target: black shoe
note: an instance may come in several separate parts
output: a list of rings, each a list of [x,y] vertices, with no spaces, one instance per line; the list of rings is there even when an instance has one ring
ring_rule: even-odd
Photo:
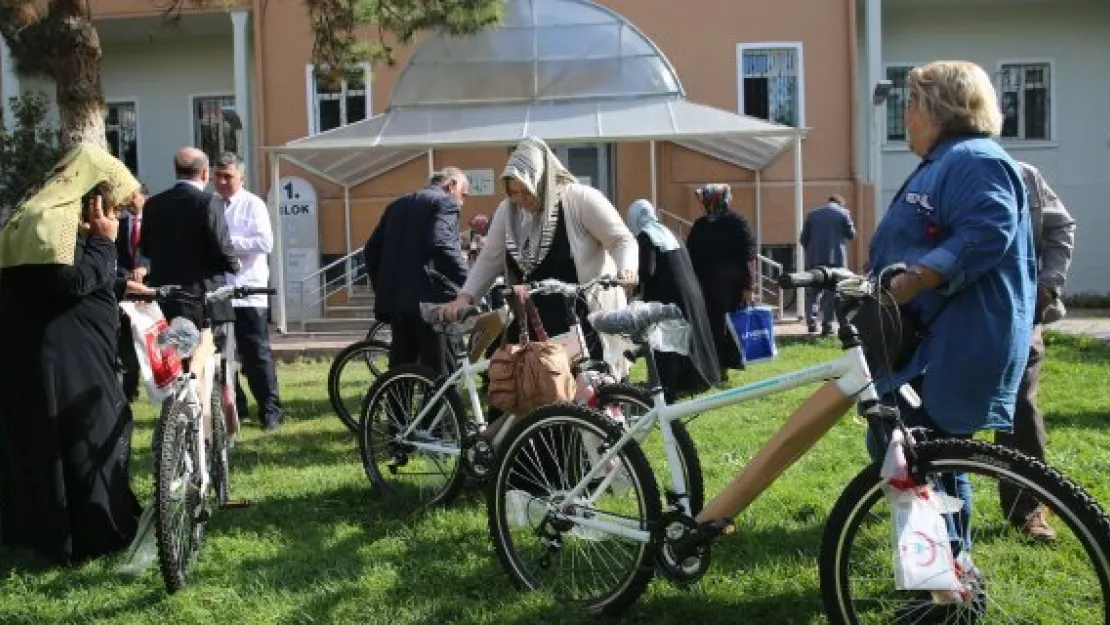
[[[821,336],[825,337],[833,335],[833,329],[830,325],[826,325],[822,327]]]
[[[267,432],[277,430],[284,421],[284,415],[279,413],[279,414],[268,419],[263,420],[262,426],[262,430]]]

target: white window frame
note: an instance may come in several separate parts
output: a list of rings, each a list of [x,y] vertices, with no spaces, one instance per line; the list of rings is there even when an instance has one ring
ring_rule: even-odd
[[[884,103],[882,119],[882,143],[885,148],[890,148],[896,150],[908,150],[908,142],[904,139],[891,139],[889,136],[889,128],[888,124],[890,100]],[[890,68],[908,68],[919,67],[925,63],[914,63],[888,62],[883,64],[882,68],[882,79],[887,79],[887,73]],[[870,95],[868,95],[868,101],[870,101]],[[905,106],[904,101],[901,105]]]
[[[141,178],[142,164],[141,159],[142,157],[140,127],[140,109],[139,98],[135,96],[120,96],[122,97],[105,98],[105,123],[107,127],[107,118],[108,108],[114,105],[118,105],[129,104],[133,106],[135,113],[136,171],[132,172],[136,178]]]
[[[315,64],[309,63],[306,67],[306,86],[307,122],[308,136],[319,134],[319,101],[317,97],[315,74]],[[365,62],[358,64],[364,71],[366,120],[374,115],[372,105],[373,99],[371,63]],[[346,115],[346,105],[347,95],[340,97],[341,116],[345,121]],[[346,79],[343,79],[343,90],[346,91]]]
[[[1049,109],[1047,119],[1049,126],[1047,137],[1043,139],[1027,139],[1023,137],[999,137],[999,141],[1023,147],[1038,146],[1056,146],[1057,120],[1057,65],[1055,59],[1049,58],[1018,58],[1014,59],[1000,59],[997,64],[993,82],[1001,100],[1001,89],[1000,78],[1003,67],[1015,65],[1023,66],[1030,65],[1046,65],[1050,74],[1048,84]],[[1019,128],[1024,124],[1019,111]]]
[[[738,114],[745,115],[744,81],[743,59],[745,51],[751,51],[769,49],[790,49],[795,51],[797,60],[798,72],[798,113],[797,128],[806,128],[806,81],[804,47],[802,41],[792,42],[766,42],[740,43],[736,45],[736,65]]]
[[[189,125],[190,133],[186,145],[194,146],[202,150],[201,146],[196,145],[197,141],[197,124],[201,120],[197,119],[195,106],[198,99],[229,99],[235,101],[235,95],[233,92],[221,91],[212,92],[192,93],[187,98],[190,123]],[[240,131],[237,138],[239,156],[242,157],[244,137],[247,131],[246,127]],[[238,109],[239,103],[234,102],[234,107]],[[222,151],[224,146],[220,146]]]

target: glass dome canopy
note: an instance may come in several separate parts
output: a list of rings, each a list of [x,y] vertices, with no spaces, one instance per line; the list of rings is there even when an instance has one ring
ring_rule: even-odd
[[[684,91],[674,69],[656,45],[621,15],[587,0],[507,0],[501,25],[468,37],[455,37],[445,34],[434,35],[421,44],[394,86],[390,107],[501,103],[659,96],[684,97]]]

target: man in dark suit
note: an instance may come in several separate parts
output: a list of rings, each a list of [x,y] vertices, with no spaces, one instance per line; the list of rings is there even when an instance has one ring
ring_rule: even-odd
[[[143,282],[149,270],[149,263],[139,252],[140,232],[143,210],[148,194],[147,186],[142,185],[133,202],[120,216],[118,234],[115,242],[117,250],[117,277],[122,279]],[[120,311],[119,358],[122,369],[122,382],[125,396],[134,401],[138,393],[140,368],[134,348],[130,319]]]
[[[469,182],[464,172],[456,167],[448,167],[432,177],[427,187],[397,199],[387,206],[378,225],[362,251],[375,295],[375,316],[391,325],[390,367],[419,362],[444,375],[449,371],[442,338],[421,319],[419,303],[446,303],[455,299],[458,289],[465,281],[467,271],[461,253],[459,219],[462,204],[469,191]]]
[[[845,206],[845,200],[839,195],[835,194],[830,196],[826,204],[812,211],[805,219],[799,240],[805,251],[805,269],[817,267],[845,267],[847,258],[846,244],[855,238],[855,226],[850,213]],[[817,316],[821,314],[822,334],[827,336],[833,334],[833,323],[835,316],[835,295],[813,288],[806,288],[805,316],[808,331],[814,334],[817,330]]]
[[[217,194],[205,190],[209,177],[208,157],[196,147],[183,147],[174,156],[174,166],[177,179],[176,185],[146,200],[138,252],[149,262],[148,286],[179,285],[198,298],[226,283],[226,274],[237,272],[239,265],[233,250],[224,216],[222,201]],[[213,324],[234,322],[234,315],[230,301],[211,306],[211,318],[205,318],[202,299],[165,303],[161,309],[167,320],[180,316],[190,319],[199,329]]]

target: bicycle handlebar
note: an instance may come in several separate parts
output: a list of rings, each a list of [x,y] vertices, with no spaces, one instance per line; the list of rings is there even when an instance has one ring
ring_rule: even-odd
[[[204,294],[205,301],[209,303],[231,299],[241,299],[254,295],[277,295],[277,289],[268,287],[254,287],[226,285]],[[154,293],[149,295],[127,294],[124,299],[135,301],[150,302],[154,301],[163,302],[176,298],[198,300],[200,296],[185,290],[180,285],[168,285],[154,288]]]
[[[783,288],[793,288],[810,287],[824,289],[834,289],[838,283],[844,280],[861,277],[848,270],[843,268],[818,267],[813,269],[801,272],[783,274],[778,279],[779,286]]]
[[[524,284],[530,295],[538,295],[557,294],[566,297],[576,297],[594,287],[611,288],[622,286],[635,286],[633,282],[620,281],[608,275],[603,275],[583,284],[576,284],[564,282],[556,279],[545,279]],[[513,285],[500,286],[507,297],[511,296]]]

